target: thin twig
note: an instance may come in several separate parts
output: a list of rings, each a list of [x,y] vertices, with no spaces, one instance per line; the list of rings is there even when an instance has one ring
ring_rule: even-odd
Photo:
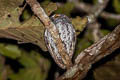
[[[87,7],[81,4],[80,5],[78,0],[72,0],[73,3],[74,1],[74,4],[78,7],[82,8],[83,10],[89,10],[89,15],[85,17],[88,17],[88,23],[93,23],[103,10],[106,6],[109,0],[97,0],[97,4],[91,8],[92,7]],[[72,1],[70,0],[70,1],[68,0],[70,2]],[[88,4],[88,6],[89,6],[89,5]],[[85,9],[83,9],[83,8],[84,8]]]
[[[32,10],[33,11],[35,15],[37,15],[38,18],[42,21],[45,26],[45,27],[50,33],[55,41],[54,40],[55,44],[56,42],[57,48],[61,48],[62,49],[58,49],[60,54],[62,57],[62,59],[67,68],[69,68],[72,64],[71,60],[70,60],[69,56],[66,52],[64,48],[64,45],[63,45],[58,32],[54,24],[49,18],[43,9],[37,1],[38,0],[26,0],[27,3],[31,6]]]
[[[66,73],[55,80],[82,80],[84,78],[88,71],[91,67],[92,64],[101,59],[110,54],[115,50],[120,47],[120,25],[116,27],[115,30],[112,31],[112,32],[101,39],[88,48],[84,50],[79,54],[75,60],[75,63],[73,67],[65,72]]]
[[[102,26],[98,22],[95,22],[88,25],[88,27],[87,27],[88,30],[91,30],[91,32],[94,40],[94,42],[98,41],[100,39],[103,37],[102,33],[101,34],[100,27]],[[88,31],[89,32],[89,31]],[[88,34],[89,34],[89,33]]]
[[[103,10],[106,6],[109,0],[97,0],[97,4],[91,9],[90,14],[86,17],[88,17],[88,23],[93,23]]]
[[[115,14],[104,12],[101,14],[101,17],[108,19],[111,19],[120,20],[120,14]]]
[[[74,0],[74,3],[77,9],[81,10],[79,11],[83,11],[89,13],[90,13],[91,9],[95,6],[93,6],[87,3],[79,2],[75,2]],[[100,15],[100,17],[108,19],[111,19],[120,20],[120,14],[116,14],[103,11]]]
[[[75,60],[75,62],[74,66],[68,69],[65,73],[66,74],[64,74],[56,79],[57,80],[74,80],[83,79],[85,75],[86,75],[88,71],[91,67],[91,65],[100,59],[106,56],[107,55],[111,54],[114,50],[120,47],[120,24],[112,33],[107,35],[95,43],[91,46],[80,53]],[[51,34],[56,41],[56,44],[59,44],[58,47],[62,46],[63,47],[63,46],[60,41],[62,40],[59,38],[57,30],[55,26],[49,18],[45,13],[44,11],[36,0],[26,0],[27,2],[31,7],[33,11],[39,18],[41,20],[45,26],[45,27]],[[106,5],[108,0],[106,0],[103,6],[101,7],[97,6],[94,10],[98,12],[94,13],[92,10],[91,15],[92,15],[96,17],[99,15]],[[66,61],[68,61],[70,60],[66,58],[68,57],[66,57],[63,59],[67,59]],[[61,55],[62,55],[63,58],[64,56],[66,55],[62,54]],[[98,10],[96,9],[100,8],[100,10]],[[100,3],[99,1],[100,4],[99,5],[104,3]],[[63,50],[64,52],[65,54],[64,48]],[[91,23],[91,22],[92,21],[88,22]],[[62,53],[63,53],[62,51],[61,53]]]

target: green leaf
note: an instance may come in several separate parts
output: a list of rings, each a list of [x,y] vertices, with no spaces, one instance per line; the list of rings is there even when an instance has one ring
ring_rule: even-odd
[[[120,13],[120,0],[113,0],[113,6],[116,12],[119,13]]]
[[[42,70],[40,70],[40,67],[36,67],[32,68],[28,68],[20,70],[21,71],[17,74],[11,75],[10,78],[12,80],[45,80],[46,74],[45,76],[43,72],[42,74]]]
[[[1,17],[6,15],[6,17],[8,13],[9,14],[12,12],[21,5],[23,4],[24,0],[0,0],[0,18],[3,18]],[[18,12],[20,10],[15,10]],[[18,15],[16,14],[18,13],[14,14],[14,15]],[[15,16],[10,16],[13,17]],[[14,19],[14,21],[15,21],[15,20]]]
[[[7,45],[0,43],[0,54],[4,55],[5,56],[9,57],[13,59],[17,59],[16,58],[21,56],[21,52],[17,46],[11,44]]]
[[[21,55],[22,57],[21,56],[19,60],[18,60],[23,66],[28,67],[32,67],[37,66],[37,63],[31,58],[30,54],[26,54],[25,52]]]
[[[55,13],[60,14],[64,14],[68,16],[70,16],[70,14],[74,8],[74,4],[70,2],[67,3],[60,7],[55,11]]]
[[[26,54],[26,52],[21,53],[23,54],[18,61],[25,67],[21,69],[20,69],[18,73],[11,74],[9,77],[11,80],[46,80],[50,66],[50,62],[46,59],[43,57],[38,53],[34,51],[33,51],[28,54]]]
[[[74,25],[76,32],[77,30],[77,35],[80,34],[80,31],[81,33],[86,26],[87,22],[87,18],[82,18],[78,16],[76,18],[72,18],[72,24]]]
[[[16,40],[18,40],[19,43],[32,43],[39,46],[43,51],[47,51],[47,49],[45,45],[44,38],[44,28],[45,30],[44,26],[36,16],[32,16],[32,17],[26,20],[21,23],[19,20],[19,19],[21,8],[17,8],[19,7],[15,8],[13,9],[15,10],[10,10],[12,11],[8,14],[12,17],[7,16],[7,13],[6,16],[0,17],[0,38],[8,38]],[[49,3],[42,8],[44,8],[46,13],[49,15],[55,10],[57,9],[57,7],[55,3]],[[23,15],[23,19],[26,19],[25,16],[27,17],[28,14],[24,12]]]

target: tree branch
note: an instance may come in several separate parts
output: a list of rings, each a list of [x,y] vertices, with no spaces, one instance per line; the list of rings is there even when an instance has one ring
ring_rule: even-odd
[[[93,37],[93,41],[95,42],[102,38],[103,36],[100,30],[101,25],[99,24],[101,23],[96,22],[89,24],[87,28],[87,30],[90,30],[85,33],[89,34],[90,31]]]
[[[95,43],[91,46],[80,53],[75,60],[75,64],[71,68],[69,67],[67,71],[61,76],[56,79],[57,80],[74,80],[83,79],[87,73],[89,69],[90,69],[92,64],[99,60],[107,55],[111,54],[114,50],[120,47],[120,24],[113,32],[107,35]],[[53,37],[54,38],[57,45],[57,47],[61,47],[62,48],[63,46],[57,30],[54,24],[53,23],[46,14],[39,4],[36,0],[26,0],[27,2],[31,7],[33,11],[43,23],[44,24],[46,29],[50,32]],[[105,7],[108,1],[108,0],[103,1],[102,0],[98,0],[99,4],[95,6],[93,11],[91,11],[90,15],[86,17],[91,20],[87,20],[90,21],[87,23],[91,23],[95,20],[93,19],[96,18],[101,12]],[[66,54],[64,49],[63,48],[60,52],[62,57],[64,57],[65,61],[70,61],[69,57],[63,54]],[[69,62],[64,62],[69,64],[66,64],[67,66],[71,63]],[[101,1],[102,1],[103,2],[99,2]],[[92,14],[92,18],[91,16]]]
[[[95,20],[100,14],[106,6],[109,0],[97,0],[97,4],[91,9],[90,14],[86,17],[88,17],[88,23],[93,23]]]
[[[87,3],[79,2],[81,3],[77,2],[74,1],[74,3],[77,9],[81,10],[85,12],[90,13],[91,9],[95,6],[93,6]],[[112,18],[110,19],[120,20],[120,14],[115,14],[103,11],[102,12],[100,15],[100,17],[107,18],[105,19],[109,19]]]
[[[100,15],[100,16],[104,18],[108,19],[112,18],[110,19],[120,20],[120,14],[115,14],[104,12]]]
[[[86,75],[88,71],[91,67],[92,64],[101,59],[110,54],[115,50],[120,47],[120,25],[119,25],[114,29],[116,30],[114,30],[109,34],[104,37],[95,43],[91,46],[84,50],[79,54],[75,60],[75,63],[73,67],[65,72],[66,73],[55,80],[79,80],[83,79]]]
[[[62,59],[67,68],[69,68],[72,64],[71,60],[70,60],[69,55],[67,55],[66,51],[65,51],[63,43],[62,45],[62,40],[61,40],[58,32],[54,24],[49,18],[43,9],[37,1],[38,0],[26,0],[27,3],[31,6],[32,10],[33,11],[35,15],[37,15],[38,18],[42,21],[45,26],[45,27],[50,33],[55,41],[54,40],[55,44],[56,42],[57,48],[61,48],[62,49],[58,49],[60,54],[62,57]]]
[[[100,14],[106,6],[109,0],[97,0],[97,4],[96,5],[92,7],[87,7],[90,5],[86,6],[83,4],[79,4],[79,1],[77,0],[67,0],[70,2],[74,2],[75,5],[81,9],[82,7],[82,10],[89,11],[89,15],[85,17],[88,17],[88,23],[93,23],[95,20]]]

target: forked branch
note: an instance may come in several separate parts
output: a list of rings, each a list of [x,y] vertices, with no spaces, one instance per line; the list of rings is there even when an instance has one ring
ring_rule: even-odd
[[[87,73],[89,69],[90,69],[92,64],[99,60],[103,58],[107,55],[111,54],[114,50],[120,47],[120,25],[116,27],[112,32],[101,39],[88,48],[84,50],[79,54],[75,60],[75,61],[74,65],[70,68],[61,76],[55,79],[58,80],[76,80],[83,79]],[[57,29],[56,29],[54,24],[53,23],[49,18],[41,7],[39,3],[35,0],[26,0],[29,5],[31,6],[32,10],[43,23],[44,24],[46,29],[50,32],[54,39],[55,37],[56,41],[56,45],[57,43],[59,48],[61,46],[63,47],[60,37],[58,35]],[[65,65],[69,65],[69,57],[65,55],[64,56],[65,50],[63,49],[61,50],[63,54],[61,54],[61,55],[66,58],[62,58],[64,59],[68,59],[64,61],[68,61],[68,64]],[[101,7],[100,11],[97,11],[99,12],[91,15],[94,15],[96,18],[99,15],[106,5],[105,5]],[[107,2],[104,4],[107,4],[108,0],[105,0]],[[91,22],[92,21],[88,22],[91,23]],[[104,1],[104,0],[100,0],[103,1]]]
[[[101,39],[86,49],[81,52],[77,57],[75,60],[75,64],[74,65],[71,69],[67,70],[65,74],[58,78],[56,79],[59,80],[80,80],[84,78],[88,71],[91,67],[91,65],[101,59],[110,54],[117,49],[120,48],[120,25],[118,25],[111,33],[105,36]]]

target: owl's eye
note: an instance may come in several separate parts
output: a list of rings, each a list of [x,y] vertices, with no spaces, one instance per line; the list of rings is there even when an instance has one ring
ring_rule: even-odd
[[[68,17],[62,14],[56,14],[58,15],[53,15],[51,18],[51,19],[55,25],[58,31],[60,39],[61,39],[62,43],[64,46],[63,48],[65,49],[66,53],[70,58],[71,60],[74,52],[74,51],[76,40],[76,35],[75,30]],[[57,45],[54,41],[55,41],[52,36],[48,31],[49,30],[45,30],[45,36],[44,34],[45,38],[45,41],[49,51],[52,56],[57,64],[62,68],[65,69],[66,67],[64,63],[64,61],[62,61],[61,53],[59,51],[60,48],[57,48],[56,44]]]

